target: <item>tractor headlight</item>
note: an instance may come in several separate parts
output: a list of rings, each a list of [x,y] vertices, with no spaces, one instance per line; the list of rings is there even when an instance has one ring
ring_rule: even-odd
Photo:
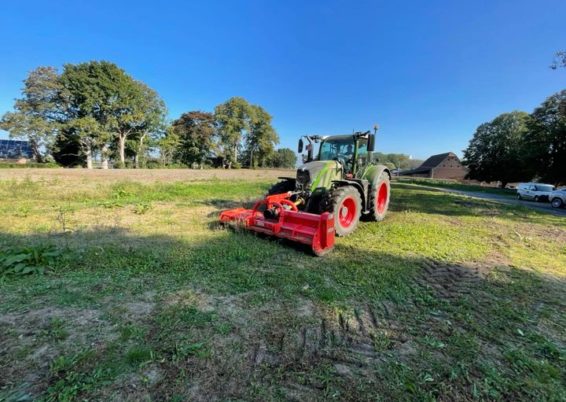
[[[304,188],[304,187],[309,185],[310,183],[310,175],[308,170],[304,169],[298,169],[297,174],[297,178],[296,180],[298,185]]]

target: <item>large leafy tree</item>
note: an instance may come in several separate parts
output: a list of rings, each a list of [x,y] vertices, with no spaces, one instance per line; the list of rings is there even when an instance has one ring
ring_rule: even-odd
[[[272,125],[272,116],[261,107],[253,104],[250,108],[250,121],[249,130],[246,136],[246,141],[245,158],[249,167],[254,168],[260,165],[265,166],[267,159],[273,154],[275,146],[279,141],[278,135]]]
[[[402,169],[400,170],[416,168],[421,165],[423,161],[419,160],[412,159],[410,155],[404,154],[394,154],[396,153],[387,154],[379,152],[375,152],[374,154],[377,161],[384,164],[388,166],[392,169]]]
[[[410,158],[408,155],[404,154],[398,154],[392,153],[386,155],[386,159],[393,165],[395,169],[406,169],[410,168]]]
[[[283,168],[294,168],[297,163],[297,156],[294,151],[288,148],[280,148],[275,151],[268,159],[268,164],[270,167]]]
[[[192,111],[183,114],[176,120],[172,124],[172,129],[178,141],[177,155],[179,160],[187,165],[191,165],[197,162],[201,167],[207,158],[215,151],[216,145],[216,127],[213,113],[198,111]]]
[[[61,81],[68,94],[68,114],[70,119],[83,119],[89,117],[98,123],[98,130],[82,131],[98,137],[92,141],[100,150],[104,166],[107,162],[111,149],[115,149],[120,166],[125,166],[127,140],[133,140],[139,145],[134,147],[134,154],[138,154],[149,132],[153,132],[162,121],[165,114],[165,106],[156,93],[144,84],[134,80],[115,64],[104,61],[92,61],[75,65],[67,64],[61,77]]]
[[[13,112],[6,113],[0,121],[0,128],[9,132],[11,137],[27,139],[37,162],[43,162],[51,150],[63,118],[62,88],[57,70],[52,67],[39,67],[30,73],[24,81],[24,86],[22,90],[22,97],[16,100]]]
[[[214,115],[220,139],[219,151],[228,161],[228,167],[240,160],[251,167],[266,163],[267,158],[274,150],[274,146],[278,141],[278,137],[271,123],[272,117],[262,107],[248,103],[243,97],[233,97],[224,103],[217,106]]]
[[[159,135],[163,133],[165,126],[166,107],[164,102],[155,91],[142,82],[136,80],[135,84],[139,92],[134,105],[135,114],[139,120],[134,125],[131,133],[131,137],[133,144],[133,150],[135,167],[138,168],[142,165],[145,165],[146,158],[146,154],[150,144],[155,143],[158,139]]]
[[[546,99],[539,107],[535,109],[531,116],[528,133],[525,138],[524,149],[524,153],[529,164],[532,168],[534,173],[544,181],[556,184],[562,184],[566,183],[566,90],[562,90]]]
[[[483,124],[478,127],[468,147],[464,152],[464,163],[469,169],[468,178],[491,182],[500,180],[502,188],[509,182],[524,180],[526,175],[526,165],[522,154],[523,150],[523,142],[528,129],[529,116],[526,112],[517,111],[501,114],[492,121]]]
[[[220,138],[220,152],[228,162],[228,168],[238,162],[239,152],[241,150],[244,137],[250,131],[251,117],[252,111],[251,106],[244,98],[238,97],[233,97],[224,103],[215,107],[214,116],[218,127],[218,131]]]
[[[93,169],[93,158],[95,150],[102,144],[106,144],[108,136],[98,121],[91,116],[84,116],[71,119],[66,123],[64,128],[60,134],[63,144],[76,143],[79,151],[79,157],[84,158],[84,160],[88,169]]]
[[[92,61],[75,65],[71,64],[66,64],[60,80],[68,93],[67,123],[72,134],[68,136],[69,140],[77,139],[81,142],[89,142],[100,151],[104,166],[107,167],[111,145],[116,134],[116,121],[123,115],[127,115],[128,108],[124,107],[125,92],[124,87],[129,86],[130,81],[124,72],[112,63]],[[90,122],[92,128],[77,130],[73,129],[77,121]],[[97,130],[92,129],[96,122]],[[86,136],[91,138],[80,138]]]
[[[156,143],[159,150],[159,157],[161,165],[170,165],[176,162],[176,157],[178,154],[178,150],[180,147],[181,142],[179,137],[172,125],[166,127],[163,136],[157,139]]]

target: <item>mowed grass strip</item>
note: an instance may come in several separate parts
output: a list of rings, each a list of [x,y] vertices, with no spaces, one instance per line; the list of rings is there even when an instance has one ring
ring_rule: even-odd
[[[99,399],[224,399],[455,400],[489,399],[560,400],[565,398],[565,329],[566,223],[558,217],[459,196],[416,189],[394,188],[390,215],[381,223],[363,222],[352,236],[338,240],[334,252],[323,258],[314,258],[303,249],[284,242],[217,227],[218,211],[239,205],[264,194],[270,183],[263,180],[149,183],[135,180],[77,185],[47,177],[40,180],[25,179],[0,181],[1,250],[52,245],[62,252],[47,274],[4,278],[0,281],[0,328],[2,336],[0,395],[8,399],[24,398],[54,400]]]

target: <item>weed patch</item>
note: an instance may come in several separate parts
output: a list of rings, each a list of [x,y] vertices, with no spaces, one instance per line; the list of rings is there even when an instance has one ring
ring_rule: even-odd
[[[53,268],[57,259],[62,255],[61,251],[52,246],[31,246],[33,247],[15,248],[5,248],[0,253],[0,277],[37,274],[41,275],[50,272]]]

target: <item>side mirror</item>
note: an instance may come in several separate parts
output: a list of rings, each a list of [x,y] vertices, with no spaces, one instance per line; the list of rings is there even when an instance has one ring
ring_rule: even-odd
[[[373,134],[369,134],[368,137],[367,151],[370,152],[374,152],[375,148],[375,135]]]
[[[303,142],[302,138],[301,138],[298,143],[298,153],[302,153],[303,151]]]

